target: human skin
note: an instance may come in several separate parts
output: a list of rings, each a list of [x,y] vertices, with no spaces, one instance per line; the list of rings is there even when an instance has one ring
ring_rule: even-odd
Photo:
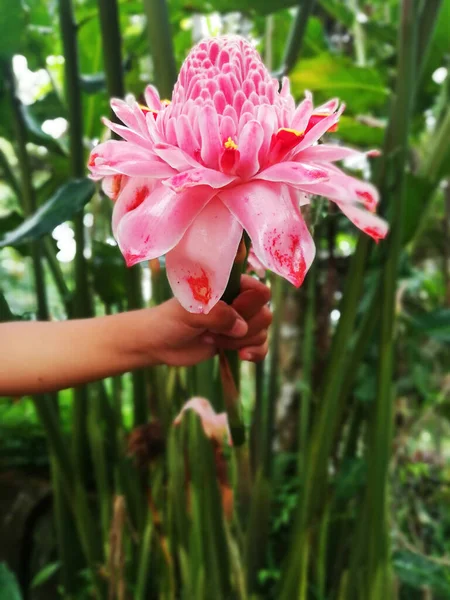
[[[241,292],[231,306],[220,301],[208,314],[193,314],[184,310],[175,298],[156,307],[96,318],[55,322],[13,322],[0,324],[0,395],[7,396],[43,393],[68,388],[152,365],[191,366],[214,356],[220,348],[238,350],[242,359],[256,362],[262,360],[268,351],[267,330],[273,318],[267,304],[270,298],[270,290],[258,280],[244,275],[241,280]]]

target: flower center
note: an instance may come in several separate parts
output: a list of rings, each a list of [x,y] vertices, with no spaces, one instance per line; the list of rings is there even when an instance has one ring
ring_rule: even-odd
[[[233,141],[231,137],[228,137],[227,141],[225,142],[224,143],[224,147],[227,149],[237,150],[238,148],[237,144]]]

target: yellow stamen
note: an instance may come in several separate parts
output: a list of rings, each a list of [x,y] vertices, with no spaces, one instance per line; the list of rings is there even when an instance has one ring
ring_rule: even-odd
[[[277,132],[284,131],[295,134],[298,137],[304,135],[304,131],[299,131],[294,129],[286,128],[280,128]]]
[[[138,104],[139,108],[145,113],[150,112],[154,114],[157,114],[159,111],[152,109],[147,106],[140,104]]]
[[[167,106],[171,104],[171,101],[167,99],[163,99],[162,101],[161,99],[161,104],[165,106]]]
[[[233,141],[231,137],[228,137],[228,139],[225,143],[224,141],[224,147],[227,149],[232,149],[237,150],[238,148],[237,144]]]

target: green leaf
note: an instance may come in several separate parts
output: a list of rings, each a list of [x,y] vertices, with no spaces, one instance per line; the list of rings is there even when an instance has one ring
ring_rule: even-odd
[[[439,309],[410,317],[409,320],[414,329],[420,333],[424,334],[438,341],[446,343],[450,343],[450,309]]]
[[[22,216],[18,212],[14,211],[4,216],[0,217],[0,235],[3,235],[12,230],[18,227],[24,220]]]
[[[257,13],[265,15],[275,12],[282,9],[298,5],[298,0],[205,0],[184,0],[182,4],[183,8],[188,12],[195,12],[206,13],[216,11],[222,13],[233,12],[237,11],[245,13]]]
[[[341,56],[334,56],[329,53],[323,53],[315,57],[299,61],[290,77],[294,93],[298,98],[307,90],[314,92],[316,104],[322,102],[333,96],[338,96],[347,106],[349,111],[353,113],[367,113],[384,106],[389,96],[389,91],[379,71],[372,68],[356,66],[349,58]]]
[[[394,554],[393,561],[395,571],[401,582],[408,585],[417,590],[423,589],[426,585],[435,594],[439,594],[443,598],[450,598],[450,579],[448,571],[443,565],[440,565],[423,555],[416,554],[410,551],[399,551]]]
[[[61,563],[58,561],[49,564],[42,568],[35,576],[31,582],[30,586],[32,589],[37,587],[45,583],[60,569]]]
[[[93,274],[93,282],[95,291],[101,299],[107,305],[111,305],[122,301],[126,296],[126,281],[125,277],[126,271],[123,258],[118,247],[97,241],[93,241],[93,258],[91,263],[91,267]]]
[[[56,226],[70,219],[84,207],[90,200],[95,190],[95,185],[90,179],[85,179],[73,180],[65,184],[44,204],[32,215],[15,229],[7,234],[0,242],[0,247],[21,245],[40,238],[46,234],[51,232]]]
[[[365,121],[360,118],[355,118],[344,115],[339,118],[339,127],[337,135],[343,141],[350,144],[370,148],[379,148],[382,146],[385,133],[385,128],[383,124],[377,121],[371,122],[371,119]]]
[[[29,136],[29,140],[37,145],[45,146],[48,150],[64,155],[65,153],[60,144],[56,139],[43,131],[40,124],[26,106],[20,103],[20,107]]]
[[[11,1],[7,0],[2,3],[0,11],[0,57],[4,57],[8,58],[19,52],[25,31],[26,20],[26,16],[23,4],[21,0]]]
[[[0,563],[0,600],[22,600],[22,596],[15,576],[8,568],[5,563]]]

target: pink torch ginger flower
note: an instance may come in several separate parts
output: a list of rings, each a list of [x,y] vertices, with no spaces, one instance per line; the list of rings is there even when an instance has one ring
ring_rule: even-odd
[[[88,161],[92,179],[103,180],[103,189],[115,202],[112,224],[114,234],[128,266],[165,255],[168,279],[175,295],[183,306],[191,312],[208,312],[223,295],[244,229],[250,236],[254,253],[263,266],[284,277],[296,286],[300,286],[314,258],[315,246],[301,214],[300,205],[309,202],[309,195],[322,195],[334,201],[352,222],[376,240],[387,234],[387,224],[373,213],[379,200],[377,191],[372,185],[347,175],[333,163],[360,153],[348,148],[317,143],[325,133],[335,130],[344,107],[335,99],[315,109],[310,94],[296,107],[285,77],[280,92],[277,80],[272,78],[251,44],[236,35],[204,40],[193,48],[183,65],[173,92],[172,102],[161,101],[155,88],[149,85],[145,92],[145,108],[129,96],[126,101],[113,99],[110,104],[123,125],[103,121],[125,141],[110,140],[94,148]]]

